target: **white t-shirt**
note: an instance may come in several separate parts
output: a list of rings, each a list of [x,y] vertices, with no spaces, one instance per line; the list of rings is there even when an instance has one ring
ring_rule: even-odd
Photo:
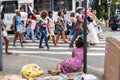
[[[52,19],[48,17],[47,20],[48,18],[50,28],[54,28],[55,26],[54,19]]]
[[[26,21],[27,19],[28,14],[25,12],[20,12],[21,18],[21,20]]]

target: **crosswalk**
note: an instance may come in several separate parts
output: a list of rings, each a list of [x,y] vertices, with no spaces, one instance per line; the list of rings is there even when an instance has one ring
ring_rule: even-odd
[[[42,48],[39,48],[39,40],[35,40],[37,41],[33,43],[31,40],[27,40],[26,39],[27,43],[24,43],[24,47],[25,46],[23,49],[20,45],[19,40],[17,40],[16,45],[18,46],[14,47],[13,48],[13,44],[11,41],[9,44],[9,51],[10,51],[14,54],[21,54],[32,55],[37,54],[39,55],[44,54],[48,55],[46,54],[57,54],[61,55],[63,54],[67,55],[71,55],[73,48],[69,48],[69,46],[70,40],[68,43],[64,43],[64,41],[62,40],[60,40],[57,47],[55,47],[52,41],[49,41],[49,44],[50,48],[48,51],[46,47]],[[88,50],[87,53],[88,56],[104,56],[105,54],[105,44],[106,42],[105,37],[104,39],[100,39],[100,43],[97,44],[93,46],[91,46],[86,50]],[[5,46],[3,46],[3,53],[5,49]],[[45,44],[45,42],[43,42],[43,47]]]

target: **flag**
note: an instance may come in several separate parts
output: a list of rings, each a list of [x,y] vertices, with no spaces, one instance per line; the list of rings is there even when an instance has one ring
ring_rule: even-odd
[[[1,5],[0,7],[0,11],[1,13],[3,9],[3,5]]]
[[[28,5],[28,6],[30,10],[32,14],[33,12],[33,7],[30,5]]]

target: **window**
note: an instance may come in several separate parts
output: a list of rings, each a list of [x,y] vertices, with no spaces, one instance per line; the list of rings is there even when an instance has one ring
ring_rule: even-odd
[[[3,12],[6,13],[15,13],[15,10],[18,9],[18,5],[17,7],[18,3],[17,1],[3,1],[2,4],[4,7],[3,8]]]
[[[42,9],[47,10],[49,10],[47,11],[51,10],[51,4],[52,6],[51,1],[52,0],[34,0],[34,8],[38,10],[44,10]]]
[[[54,0],[54,11],[59,11],[65,9],[68,11],[71,11],[72,9],[72,0]]]

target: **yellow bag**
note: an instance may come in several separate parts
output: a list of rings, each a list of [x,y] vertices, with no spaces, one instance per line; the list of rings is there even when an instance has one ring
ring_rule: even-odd
[[[45,73],[44,72],[37,64],[28,64],[24,66],[23,66],[22,70],[20,72],[23,77],[28,78],[33,78],[41,75]]]
[[[50,35],[50,40],[53,40],[52,35]]]

